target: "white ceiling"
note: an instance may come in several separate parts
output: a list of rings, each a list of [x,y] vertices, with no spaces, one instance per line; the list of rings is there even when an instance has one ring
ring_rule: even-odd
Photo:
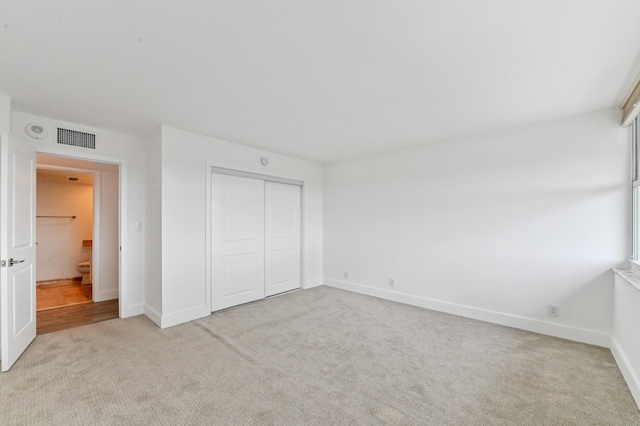
[[[557,118],[618,105],[640,71],[640,0],[465,0],[334,0],[312,1],[288,0],[187,0],[183,1],[125,0],[90,2],[83,0],[2,0],[0,7],[0,92],[11,97],[16,110],[135,135],[145,135],[162,124],[319,162],[326,162],[404,146],[441,140],[517,125]]]

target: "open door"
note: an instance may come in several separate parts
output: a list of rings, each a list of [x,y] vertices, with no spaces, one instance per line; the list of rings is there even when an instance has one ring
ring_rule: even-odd
[[[4,131],[0,137],[0,257],[1,261],[0,274],[0,330],[1,352],[1,370],[7,372],[36,336],[35,264],[35,211],[36,153],[28,144],[21,143]]]

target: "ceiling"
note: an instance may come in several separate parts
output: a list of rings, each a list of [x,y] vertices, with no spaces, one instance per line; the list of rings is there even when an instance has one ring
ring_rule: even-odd
[[[38,181],[43,181],[73,184],[93,185],[93,174],[89,173],[67,170],[68,171],[42,168],[37,168],[37,177]]]
[[[314,161],[328,162],[411,145],[439,141],[501,128],[558,118],[619,105],[640,70],[640,1],[636,0],[465,0],[335,0],[313,1],[287,0],[190,0],[181,2],[152,0],[89,2],[82,0],[2,0],[0,7],[0,92],[11,97],[15,110],[144,137],[161,124]]]

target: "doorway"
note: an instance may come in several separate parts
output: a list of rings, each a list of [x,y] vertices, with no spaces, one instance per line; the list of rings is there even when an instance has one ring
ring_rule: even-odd
[[[102,233],[103,223],[94,229],[93,239],[97,244],[93,244],[92,259],[96,259],[100,250],[99,261],[94,261],[92,295],[96,306],[102,300],[117,304],[114,317],[124,316],[127,303],[128,280],[122,270],[126,270],[126,257],[121,257],[121,244],[127,242],[127,159],[86,152],[78,148],[55,148],[23,140],[19,136],[0,132],[0,168],[2,175],[0,182],[0,251],[2,262],[0,270],[0,371],[8,371],[36,336],[36,324],[42,321],[36,311],[36,297],[35,292],[36,270],[36,171],[38,162],[55,167],[74,167],[100,171],[109,178],[102,181],[100,188],[103,194],[115,194],[113,202],[101,202],[101,217],[113,219],[111,227],[118,231],[114,233]],[[111,257],[115,264],[114,268],[106,268],[103,256]],[[117,213],[102,215],[104,211],[110,209]],[[93,304],[82,304],[77,306],[90,306]],[[99,238],[96,232],[100,232],[103,237]]]
[[[118,317],[119,259],[118,233],[119,227],[118,203],[119,197],[119,166],[115,165],[37,154],[36,213],[36,295],[37,335]]]

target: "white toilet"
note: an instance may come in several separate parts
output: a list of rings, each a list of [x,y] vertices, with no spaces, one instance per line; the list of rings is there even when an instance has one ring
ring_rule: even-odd
[[[92,283],[91,276],[91,265],[90,261],[84,261],[86,262],[81,262],[77,264],[77,268],[79,272],[81,272],[82,276],[82,280],[81,284],[83,285]]]

